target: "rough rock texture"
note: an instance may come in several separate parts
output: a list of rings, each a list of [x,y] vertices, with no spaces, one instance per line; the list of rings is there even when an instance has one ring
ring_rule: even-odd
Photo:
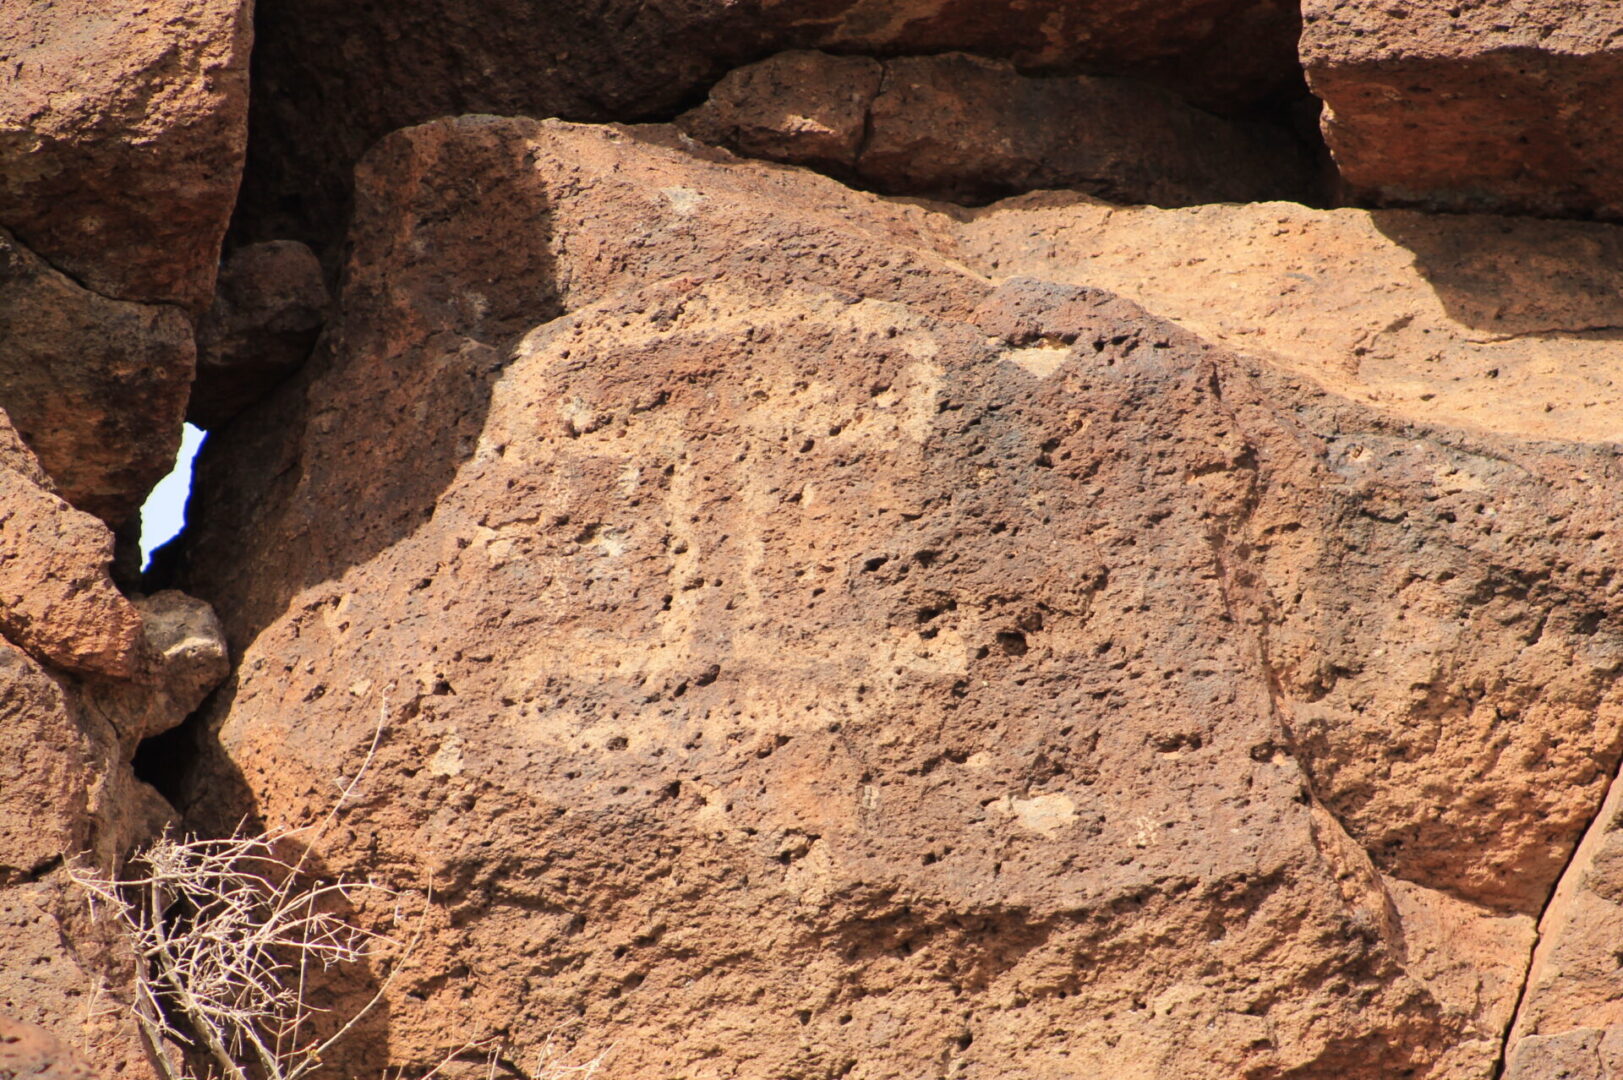
[[[1623,441],[1623,387],[1616,378],[1616,352],[1623,325],[1623,229],[1604,225],[1494,217],[1433,216],[1409,211],[1310,210],[1289,203],[1165,210],[1114,207],[1073,196],[1038,194],[978,212],[962,232],[961,257],[989,274],[1028,274],[1112,289],[1229,347],[1258,354],[1341,393],[1407,419],[1535,438],[1601,444]]]
[[[969,216],[889,203],[792,170],[703,157],[664,132],[464,117],[391,135],[364,162],[338,320],[311,365],[209,444],[185,581],[216,604],[244,658],[191,796],[199,819],[230,825],[246,807],[280,825],[320,812],[387,716],[374,778],[321,858],[336,868],[435,883],[436,915],[417,968],[388,991],[387,1024],[350,1062],[410,1064],[489,1029],[564,1032],[590,1051],[616,1043],[613,1076],[1491,1077],[1499,1060],[1542,908],[1623,757],[1613,492],[1623,478],[1610,446],[1539,439],[1484,410],[1473,428],[1354,398],[1345,371],[1308,378],[1337,318],[1276,298],[1286,346],[1277,353],[1219,348],[1109,292],[1056,280],[1108,265],[1112,234],[1088,200],[1023,200]],[[1201,238],[1148,259],[1146,294],[1159,259],[1243,261],[1248,243],[1291,245],[1283,208],[1121,212],[1123,243],[1151,250],[1139,228],[1223,221],[1232,251]],[[1353,267],[1407,266],[1361,215],[1298,212],[1301,226],[1360,245]],[[1466,350],[1471,320],[1424,306],[1413,265],[1369,309],[1406,298],[1446,346]],[[1219,298],[1194,313],[1245,346],[1244,312],[1223,323]]]
[[[251,5],[243,0],[58,0],[25,2],[0,8],[0,343],[0,405],[37,454],[65,500],[119,528],[122,541],[133,541],[133,518],[146,493],[173,465],[194,365],[192,323],[210,304],[222,240],[237,190],[246,139],[247,73]]]
[[[893,55],[961,50],[1011,60],[1023,71],[1133,74],[1171,85],[1208,107],[1242,106],[1300,80],[1294,53],[1299,17],[1295,4],[1279,0],[936,0],[747,0],[719,5],[706,0],[546,0],[406,0],[381,7],[340,0],[262,0],[257,10],[251,155],[236,230],[241,243],[295,237],[322,248],[339,233],[353,164],[378,138],[401,126],[448,114],[485,111],[584,120],[625,120],[674,115],[731,68],[792,48]]]
[[[811,166],[876,190],[973,202],[1041,188],[1074,187],[1117,202],[1167,205],[1309,197],[1313,184],[1309,155],[1285,130],[1225,120],[1193,108],[1166,90],[1130,79],[1022,76],[1011,64],[960,54],[880,60],[803,51],[786,53],[730,73],[710,91],[708,102],[680,118],[677,124],[693,137],[757,157]]]
[[[42,1028],[0,1016],[0,1080],[94,1080],[95,1074],[71,1048]]]
[[[1301,56],[1313,92],[1324,101],[1323,129],[1344,179],[1358,197],[1383,203],[1451,210],[1490,210],[1571,216],[1623,217],[1623,7],[1577,0],[1479,0],[1456,4],[1426,3],[1375,4],[1357,0],[1304,0]]]
[[[181,420],[194,367],[192,332],[187,317],[174,307],[112,300],[85,289],[0,231],[0,402],[61,493],[77,507],[116,524],[132,517],[150,487],[170,469],[179,445]]]
[[[84,896],[69,883],[64,861],[81,858],[104,871],[172,818],[172,810],[155,791],[135,778],[130,763],[141,739],[178,725],[228,672],[223,634],[206,604],[174,592],[126,600],[107,577],[114,542],[106,526],[53,495],[42,469],[0,413],[0,1012],[47,1028],[84,1052],[103,1074],[146,1078],[152,1071],[130,1013],[129,982],[133,958],[107,927],[91,920]],[[0,1027],[0,1076],[87,1076],[31,1034],[24,1039],[10,1023]]]
[[[51,264],[94,292],[127,301],[176,303],[200,314],[212,291],[218,252],[238,185],[245,137],[251,5],[243,0],[55,0],[6,4],[0,19],[0,223]]]
[[[1581,844],[1540,922],[1539,940],[1512,1036],[1512,1050],[1506,1072],[1506,1080],[1545,1080],[1564,1076],[1573,1080],[1601,1080],[1623,1073],[1623,1011],[1617,999],[1619,937],[1623,927],[1623,785],[1616,784]]]
[[[223,264],[213,305],[198,327],[197,371],[187,409],[187,420],[206,430],[218,427],[265,394],[306,359],[323,323],[330,300],[318,260],[308,247],[295,241],[273,241],[237,249]]]

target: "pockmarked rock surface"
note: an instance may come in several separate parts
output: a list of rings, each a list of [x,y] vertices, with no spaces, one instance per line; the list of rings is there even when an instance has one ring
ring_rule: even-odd
[[[427,1061],[485,1031],[558,1032],[588,1054],[614,1043],[612,1075],[1289,1077],[1492,1077],[1504,1048],[1543,906],[1623,757],[1612,501],[1620,470],[1610,445],[1544,438],[1497,412],[1420,414],[1319,363],[1333,320],[1281,301],[1287,341],[1270,352],[1207,303],[1188,319],[1221,330],[1221,346],[1085,280],[1086,258],[1148,222],[1200,222],[1197,211],[1122,211],[1118,235],[1089,200],[1017,201],[972,214],[885,202],[816,176],[685,148],[672,132],[467,117],[392,134],[363,163],[338,318],[312,362],[206,448],[184,583],[214,603],[243,659],[190,794],[194,815],[230,827],[245,809],[276,826],[323,814],[384,723],[369,782],[320,856],[332,868],[434,887],[435,913],[415,967],[386,990],[387,1033],[348,1051],[371,1067]],[[1403,262],[1357,216],[1302,213],[1302,228],[1340,231],[1370,264]],[[1394,285],[1447,347],[1466,350],[1470,319],[1425,305],[1412,270]],[[1230,244],[1182,256],[1233,260],[1268,233],[1264,208],[1228,208]],[[1091,246],[1033,253],[1031,246],[1094,228]]]
[[[65,867],[69,860],[108,873],[133,847],[173,820],[173,810],[152,788],[136,779],[131,763],[141,739],[179,725],[228,672],[222,629],[205,603],[174,591],[127,599],[108,578],[114,540],[104,523],[70,507],[52,491],[44,471],[0,413],[0,1015],[43,1026],[106,1075],[143,1078],[155,1075],[130,1011],[134,957],[108,926],[95,920]],[[54,1045],[8,1022],[0,1022],[0,1076],[87,1076]]]
[[[870,55],[923,54],[959,50],[1012,61],[1023,72],[1129,74],[1167,85],[1204,108],[1241,109],[1301,80],[1294,48],[1300,21],[1296,4],[1278,0],[1054,0],[967,2],[960,0],[748,0],[725,4],[684,0],[624,1],[404,0],[382,9],[345,0],[266,0],[257,10],[250,157],[236,229],[239,243],[295,237],[323,250],[339,237],[352,167],[368,146],[398,127],[450,114],[492,112],[595,121],[661,119],[688,107],[729,70],[788,49],[820,48]]]
[[[167,473],[175,458],[195,357],[191,325],[177,307],[112,300],[79,286],[0,228],[0,404],[65,499],[78,508],[117,525],[133,518],[148,490]]]
[[[960,54],[878,60],[803,51],[784,54],[735,70],[713,87],[705,104],[679,118],[678,126],[696,138],[755,157],[806,165],[885,193],[922,195],[972,203],[1035,189],[1072,187],[1120,203],[1148,203],[1164,206],[1309,197],[1314,188],[1310,154],[1283,128],[1226,120],[1194,108],[1164,89],[1133,79],[1022,75],[1009,63]]]
[[[0,1017],[0,1080],[96,1080],[96,1075],[71,1048],[42,1028],[5,1017]]]
[[[1119,207],[1073,195],[1037,193],[974,212],[961,234],[960,257],[991,275],[1024,274],[1112,289],[1232,350],[1258,355],[1358,401],[1408,420],[1461,426],[1478,432],[1601,445],[1623,441],[1623,387],[1616,378],[1616,352],[1623,325],[1623,228],[1601,224],[1487,216],[1432,215],[1402,210],[1314,210],[1287,203],[1159,209]]]
[[[1399,8],[1353,0],[1304,0],[1301,57],[1312,90],[1324,101],[1323,130],[1343,177],[1355,195],[1379,203],[1449,210],[1483,210],[1565,216],[1623,217],[1623,183],[1619,168],[1623,142],[1623,10],[1616,5],[1546,0],[1486,0],[1457,4],[1403,4]]]
[[[46,261],[92,292],[120,301],[179,304],[196,316],[209,303],[220,246],[238,186],[246,134],[251,5],[241,0],[57,0],[6,4],[0,17],[0,223]]]

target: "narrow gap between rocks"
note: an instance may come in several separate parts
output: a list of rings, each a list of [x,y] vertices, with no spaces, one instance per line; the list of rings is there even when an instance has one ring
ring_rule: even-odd
[[[1501,1080],[1505,1077],[1514,1040],[1518,1034],[1532,979],[1539,968],[1544,948],[1553,942],[1547,936],[1546,921],[1559,902],[1570,900],[1577,885],[1577,878],[1591,860],[1600,835],[1607,829],[1607,823],[1615,819],[1619,802],[1623,800],[1623,756],[1613,768],[1611,777],[1599,806],[1579,834],[1579,838],[1540,909],[1535,926],[1535,933],[1509,1022],[1503,1034],[1493,1075],[1494,1080]]]

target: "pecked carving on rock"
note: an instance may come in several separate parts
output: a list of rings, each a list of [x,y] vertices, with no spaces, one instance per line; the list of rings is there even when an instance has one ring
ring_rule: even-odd
[[[381,142],[360,171],[351,260],[336,322],[314,364],[220,435],[205,454],[186,587],[214,602],[244,658],[233,695],[211,714],[219,746],[190,793],[201,816],[226,824],[251,804],[272,824],[297,822],[369,743],[380,702],[389,712],[374,783],[323,858],[337,869],[434,882],[441,907],[418,975],[390,992],[388,1054],[414,1061],[492,1021],[618,1047],[622,1073],[915,1076],[920,1068],[1002,1075],[1490,1077],[1501,1055],[1542,906],[1623,752],[1606,519],[1618,473],[1609,448],[1422,421],[1309,379],[1308,353],[1231,353],[1098,288],[1002,275],[1038,264],[1022,244],[1088,227],[1095,206],[1073,197],[1035,234],[1028,199],[964,216],[862,196],[823,178],[704,154],[660,129],[596,129],[476,116],[409,129]],[[1228,228],[1265,236],[1267,208],[1231,208]]]

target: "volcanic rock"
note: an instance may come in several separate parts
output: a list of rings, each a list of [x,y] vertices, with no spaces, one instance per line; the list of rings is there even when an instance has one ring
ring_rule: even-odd
[[[601,3],[596,0],[405,0],[380,8],[339,0],[265,0],[257,8],[250,157],[236,229],[239,243],[297,237],[322,251],[337,238],[353,165],[375,141],[396,128],[452,113],[497,112],[600,121],[668,117],[687,107],[728,70],[788,49],[827,48],[840,53],[921,54],[959,50],[1012,61],[1022,72],[1129,74],[1171,87],[1203,108],[1242,109],[1300,80],[1294,48],[1300,22],[1296,4],[1278,0],[1099,0],[1081,5],[1067,0],[967,2],[952,0],[753,0],[724,4],[678,0]]]
[[[878,60],[794,51],[734,71],[713,88],[707,103],[677,121],[688,134],[746,155],[811,166],[885,193],[922,195],[968,202],[1042,188],[1072,187],[1118,202],[1166,205],[1308,197],[1312,189],[1309,156],[1283,129],[1225,120],[1193,108],[1166,90],[1127,78],[1024,77],[1011,64],[960,54]]]
[[[151,486],[170,470],[179,444],[180,424],[195,362],[189,320],[175,307],[112,300],[85,289],[50,266],[0,228],[0,387],[0,404],[65,499],[78,508],[119,526],[133,517]]]
[[[70,860],[102,874],[112,871],[129,851],[172,820],[173,811],[157,792],[137,779],[130,765],[140,740],[180,724],[228,669],[222,630],[205,603],[173,592],[126,600],[108,577],[114,539],[103,522],[72,508],[52,491],[44,471],[0,413],[0,1012],[40,1025],[86,1050],[91,1062],[108,1075],[151,1077],[152,1065],[131,1014],[134,957],[107,925],[95,919],[64,865]],[[0,1021],[0,1076],[87,1075],[37,1036]]]
[[[223,264],[213,305],[197,329],[197,372],[187,409],[187,420],[206,430],[216,428],[265,394],[307,358],[323,322],[329,298],[319,262],[309,248],[295,241],[273,241],[238,249]]]
[[[1323,130],[1342,176],[1357,197],[1377,203],[1456,211],[1477,210],[1571,216],[1623,217],[1623,176],[1618,148],[1623,142],[1623,9],[1616,5],[1533,0],[1481,0],[1460,4],[1372,4],[1356,0],[1304,0],[1301,57],[1313,92],[1324,101]]]
[[[34,1025],[0,1016],[0,1080],[95,1080],[96,1075],[71,1048],[45,1030]]]
[[[70,670],[116,676],[133,676],[140,662],[141,616],[107,576],[113,555],[113,538],[101,522],[73,508],[51,491],[41,469],[0,412],[0,562],[0,633],[42,660]]]
[[[132,0],[57,0],[7,4],[0,20],[0,194],[0,225],[85,288],[108,298],[149,303],[175,303],[199,315],[212,292],[218,254],[240,175],[245,136],[250,5],[240,0],[173,0],[159,5]]]
[[[1423,420],[1308,378],[1308,353],[1230,352],[1099,288],[1004,275],[1043,260],[1054,278],[1086,270],[1077,252],[1112,250],[1089,200],[1018,200],[968,217],[887,202],[805,173],[706,156],[662,132],[469,117],[397,132],[364,162],[338,323],[313,361],[205,450],[186,583],[215,602],[244,662],[209,723],[219,742],[189,792],[201,817],[228,825],[250,804],[272,825],[308,819],[386,723],[370,783],[321,857],[338,870],[435,883],[436,913],[418,974],[388,990],[391,1055],[424,1061],[500,1016],[517,1031],[563,1031],[590,1052],[613,1042],[622,1073],[915,1077],[922,1062],[986,1075],[1488,1077],[1503,1048],[1540,911],[1623,756],[1611,492],[1622,478],[1610,447]],[[1276,207],[1122,213],[1124,242],[1214,213],[1234,242],[1200,256],[1238,262],[1286,213]],[[1382,265],[1366,215],[1291,211]],[[1330,331],[1289,304],[1287,346]]]

